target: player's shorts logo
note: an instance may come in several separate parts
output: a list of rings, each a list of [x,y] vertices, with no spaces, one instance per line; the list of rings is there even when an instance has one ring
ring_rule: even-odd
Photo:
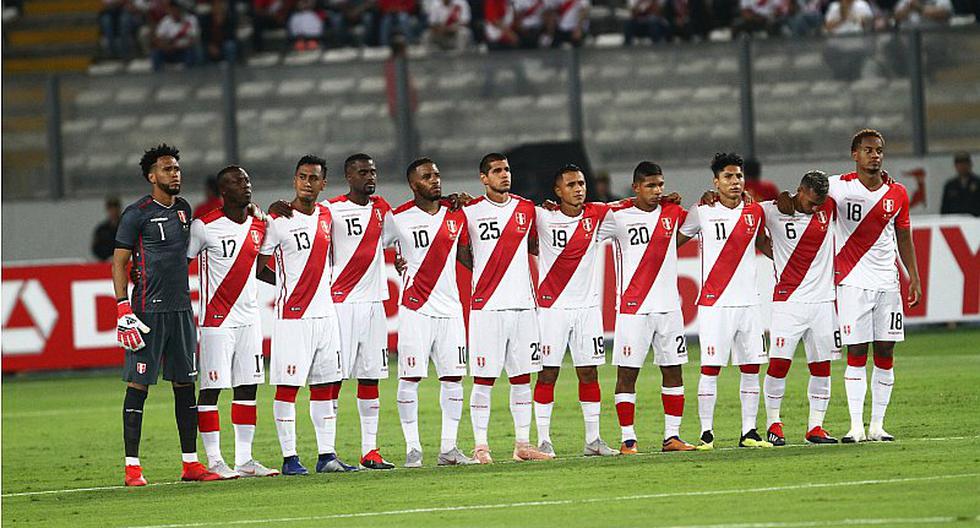
[[[479,355],[476,359],[477,366],[481,368],[483,368],[486,366],[486,362],[485,357]]]
[[[706,347],[706,353],[710,356],[714,356],[715,354],[715,347],[712,345],[710,345]]]
[[[849,325],[844,325],[843,327],[843,331],[845,335],[850,335],[851,331],[851,326]]]
[[[414,368],[416,364],[416,358],[413,356],[411,356],[406,358],[406,362],[409,368]]]
[[[663,226],[666,231],[670,232],[672,229],[672,219],[670,218],[662,218],[661,221]]]
[[[219,376],[218,372],[216,370],[212,370],[208,372],[208,377],[211,381],[215,382],[218,380]]]
[[[297,365],[287,365],[285,370],[287,375],[295,375],[297,371],[296,366]]]
[[[622,353],[625,357],[629,357],[632,353],[631,346],[627,345],[622,348]]]
[[[882,203],[883,203],[883,208],[886,213],[892,213],[894,209],[894,200],[892,199],[884,199]]]
[[[139,374],[145,374],[147,369],[147,367],[146,363],[138,362],[136,364],[136,372]]]
[[[782,337],[778,337],[775,339],[775,343],[776,347],[781,348],[785,345],[785,339]]]
[[[549,356],[550,354],[550,345],[546,345],[541,347],[542,352],[544,356]]]

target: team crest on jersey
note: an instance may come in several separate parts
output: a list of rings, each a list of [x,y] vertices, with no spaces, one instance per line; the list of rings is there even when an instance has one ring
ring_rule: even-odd
[[[321,220],[319,224],[320,228],[320,229],[324,234],[325,240],[329,240],[330,237],[329,232],[329,226],[326,220]]]
[[[671,231],[673,226],[671,218],[663,218],[662,217],[661,222],[665,230],[669,232]]]
[[[593,223],[591,218],[583,218],[581,222],[584,230],[586,233],[590,233],[592,231],[593,227]]]
[[[753,215],[749,214],[744,214],[743,217],[747,226],[750,228],[754,227],[755,221],[755,219]]]
[[[250,236],[253,242],[258,247],[261,243],[261,235],[258,231],[254,230],[250,230]]]
[[[455,220],[447,220],[446,222],[447,230],[449,231],[450,235],[454,236],[456,235],[458,230],[458,226]]]
[[[485,357],[479,355],[476,359],[477,366],[481,368],[483,368],[486,366],[486,362]]]
[[[379,223],[383,223],[383,217],[382,213],[380,209],[374,208],[375,215]]]
[[[828,223],[827,222],[827,218],[826,213],[824,210],[818,210],[816,214],[819,223],[824,224]]]
[[[185,211],[181,210],[177,210],[176,212],[180,222],[184,224],[188,223],[187,222],[187,216]]]
[[[886,213],[892,213],[894,210],[894,200],[892,199],[884,199],[882,203],[883,204],[883,208]]]
[[[519,226],[523,226],[526,224],[527,218],[525,214],[520,212],[518,212],[515,216],[516,219]]]
[[[146,373],[147,367],[146,363],[138,362],[136,364],[136,370],[138,374],[142,374]]]

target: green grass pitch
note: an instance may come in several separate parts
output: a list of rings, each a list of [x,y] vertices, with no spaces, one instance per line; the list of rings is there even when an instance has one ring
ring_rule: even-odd
[[[657,454],[662,428],[658,370],[650,365],[643,371],[638,385],[637,430],[643,455],[600,460],[580,458],[583,428],[572,368],[564,369],[558,384],[552,434],[560,459],[550,462],[510,463],[513,434],[506,380],[496,386],[490,433],[496,464],[484,467],[434,468],[440,428],[437,381],[432,377],[422,382],[420,420],[426,467],[422,469],[200,483],[175,483],[180,466],[170,387],[154,386],[147,402],[141,456],[151,487],[123,489],[121,419],[123,384],[113,375],[4,380],[2,391],[2,526],[290,526],[556,526],[715,526],[719,528],[775,528],[815,526],[933,526],[945,524],[977,525],[980,503],[980,330],[911,332],[896,354],[896,385],[885,427],[899,439],[895,443],[848,446],[804,446],[807,370],[800,350],[789,376],[782,416],[790,446],[767,450],[733,449],[739,435],[738,372],[730,367],[721,374],[715,426],[716,452]],[[400,466],[405,455],[395,401],[395,378],[382,384],[381,453]],[[255,457],[272,467],[281,461],[272,419],[272,390],[266,385],[259,393],[259,422],[254,449]],[[355,463],[359,450],[359,427],[352,385],[342,390],[337,449],[344,460]],[[834,436],[843,436],[849,423],[842,380],[843,362],[833,364],[833,395],[825,426]],[[616,370],[608,365],[600,369],[603,394],[602,436],[612,445],[619,445],[619,430],[612,401]],[[315,462],[315,443],[304,390],[296,404],[300,456],[311,470]],[[685,366],[687,403],[681,437],[693,442],[699,433],[696,394],[698,365]],[[230,394],[222,395],[223,454],[233,461],[233,434],[230,422]],[[469,451],[473,445],[467,410],[460,427],[460,446]],[[760,404],[760,430],[766,419]]]

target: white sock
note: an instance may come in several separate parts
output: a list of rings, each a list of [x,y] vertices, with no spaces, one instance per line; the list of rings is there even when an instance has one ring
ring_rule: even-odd
[[[234,423],[235,417],[235,406],[242,406],[255,408],[256,404],[255,400],[235,400],[232,402],[233,410],[233,426],[235,437],[235,462],[236,466],[240,466],[252,460],[252,447],[256,426],[254,424],[244,424]]]
[[[767,427],[774,423],[781,422],[780,413],[781,406],[784,396],[786,383],[786,379],[772,376],[767,374],[764,379],[765,404],[767,417]]]
[[[297,454],[296,449],[295,419],[295,403],[278,400],[274,400],[273,409],[277,433],[283,457],[295,456]]]
[[[140,459],[137,457],[125,457],[125,465],[130,466],[137,466],[141,465],[140,463]]]
[[[183,463],[193,463],[198,462],[198,457],[196,452],[194,453],[182,453],[181,457]]]
[[[474,434],[474,441],[475,445],[488,445],[487,434],[490,416],[492,386],[474,383],[471,393],[470,404],[471,421]]]
[[[515,431],[515,441],[519,443],[529,443],[530,435],[530,427],[532,415],[532,391],[530,383],[526,384],[512,384],[510,391],[510,407],[514,423]]]
[[[220,448],[220,431],[201,431],[200,434],[208,461],[209,467],[213,466],[218,463],[223,462],[223,459]],[[198,413],[213,412],[218,413],[218,405],[198,405]]]
[[[668,414],[665,408],[664,417],[665,421],[664,436],[664,440],[675,436],[679,437],[679,432],[682,422],[682,415],[678,415]],[[663,396],[684,396],[684,385],[676,387],[661,387],[661,392]]]
[[[542,403],[534,402],[534,413],[539,444],[546,441],[551,443],[550,432],[550,426],[554,403]]]
[[[376,440],[378,427],[380,408],[380,404],[379,399],[375,398],[371,399],[365,399],[357,398],[357,404],[360,417],[361,429],[362,456],[377,448]]]
[[[814,427],[821,426],[828,406],[831,393],[831,382],[830,377],[815,376],[811,375],[809,379],[808,390],[809,408],[808,431],[812,430]]]
[[[865,366],[857,367],[848,365],[845,371],[845,388],[851,420],[851,430],[863,429],[864,425],[863,418],[863,411],[867,388]]]
[[[740,396],[742,411],[742,435],[756,428],[760,390],[759,383],[759,374],[741,373],[740,386]]]
[[[624,403],[631,404],[635,409],[636,397],[636,393],[615,393],[614,398],[614,402],[617,406],[617,412],[619,408],[619,404]],[[628,425],[621,425],[621,441],[624,442],[628,440],[637,440],[634,424]]]
[[[421,451],[422,450],[419,438],[418,417],[418,382],[402,380],[399,380],[397,395],[397,406],[402,428],[406,443],[406,453],[414,449]]]
[[[333,403],[334,400],[310,400],[310,416],[314,427],[318,450],[318,454],[335,453],[336,423],[336,416]]]
[[[698,400],[699,416],[701,424],[701,432],[708,431],[713,429],[713,416],[717,395],[717,376],[701,374],[699,381],[698,392]]]
[[[585,442],[588,444],[600,438],[600,426],[601,402],[592,402],[580,401],[585,427]]]
[[[871,426],[878,429],[882,428],[885,415],[890,399],[894,382],[894,370],[874,367],[871,380],[872,388],[872,399]]]
[[[458,429],[462,414],[464,395],[463,383],[450,381],[441,381],[440,396],[440,402],[442,413],[441,452],[448,452],[457,446]]]

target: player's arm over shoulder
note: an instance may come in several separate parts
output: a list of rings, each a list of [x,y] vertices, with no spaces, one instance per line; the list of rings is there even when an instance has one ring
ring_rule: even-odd
[[[694,204],[688,211],[685,219],[677,233],[677,247],[681,246],[699,233],[701,230],[699,215],[699,205]]]

